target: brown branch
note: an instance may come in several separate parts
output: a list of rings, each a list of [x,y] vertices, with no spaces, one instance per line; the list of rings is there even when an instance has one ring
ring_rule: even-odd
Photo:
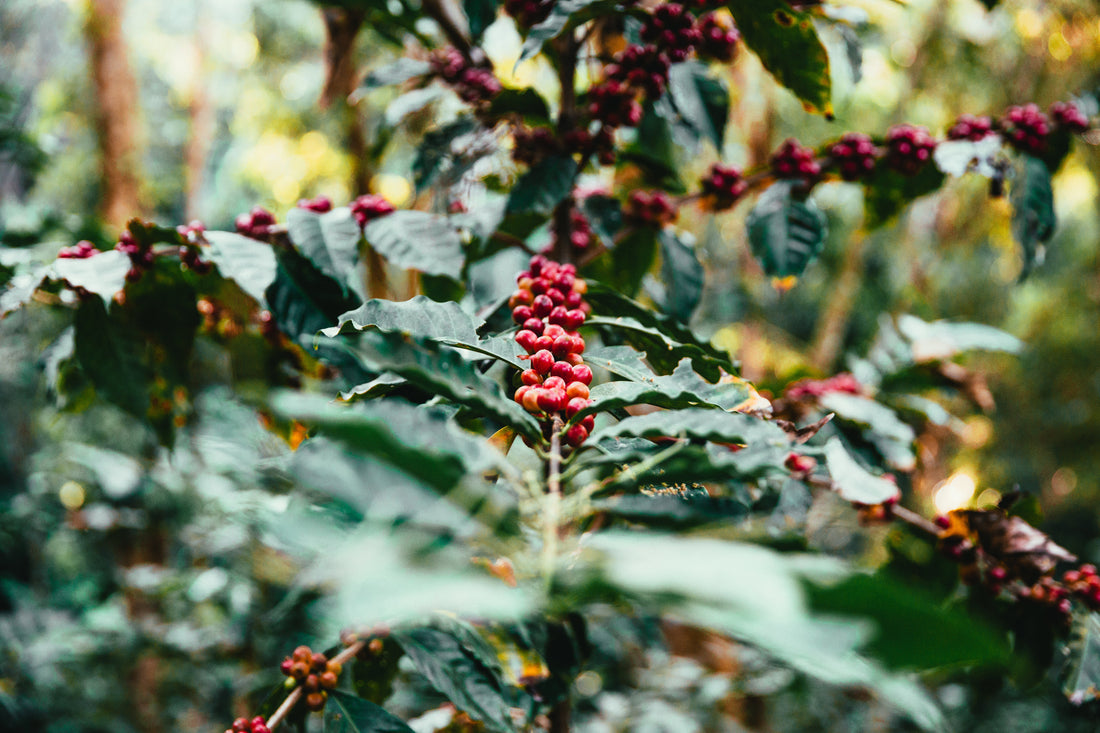
[[[303,688],[299,685],[292,691],[278,708],[270,717],[267,722],[267,727],[272,730],[283,721],[303,696]],[[348,646],[329,661],[342,665],[355,656],[365,647],[366,641],[359,640]]]

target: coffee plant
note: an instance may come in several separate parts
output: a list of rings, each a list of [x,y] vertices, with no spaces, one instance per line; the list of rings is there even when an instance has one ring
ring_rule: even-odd
[[[1100,574],[1029,523],[1029,498],[1007,492],[998,504],[927,516],[911,506],[918,437],[984,406],[981,375],[961,363],[970,351],[1017,353],[1023,346],[1011,335],[980,324],[885,317],[874,344],[843,373],[758,391],[727,353],[690,328],[707,276],[693,239],[676,225],[683,210],[717,216],[745,207],[745,240],[765,279],[788,292],[826,246],[826,217],[811,195],[819,184],[843,182],[863,189],[868,226],[881,226],[950,177],[985,176],[991,198],[1007,197],[1026,278],[1039,264],[1056,227],[1051,179],[1079,136],[1094,133],[1088,99],[963,112],[941,138],[914,124],[843,132],[816,149],[789,138],[754,169],[717,161],[700,180],[683,180],[683,155],[709,145],[720,151],[729,121],[730,92],[717,69],[749,53],[812,114],[832,118],[829,59],[816,29],[845,21],[832,5],[775,0],[675,3],[580,0],[465,0],[463,8],[401,0],[383,14],[375,3],[340,2],[408,41],[407,56],[366,76],[358,95],[397,87],[391,107],[430,116],[429,102],[445,96],[456,113],[419,126],[415,208],[398,208],[376,193],[337,203],[319,196],[281,213],[255,206],[226,231],[133,219],[112,246],[70,241],[50,264],[7,273],[0,308],[7,317],[48,320],[55,335],[37,354],[55,416],[97,415],[86,441],[38,451],[33,471],[64,507],[41,511],[34,490],[8,503],[4,533],[27,533],[26,555],[49,532],[86,533],[118,556],[123,579],[103,584],[54,538],[41,551],[85,582],[51,608],[29,591],[33,577],[13,575],[5,622],[5,714],[25,731],[44,725],[36,700],[58,698],[112,655],[146,661],[154,682],[136,684],[175,729],[260,733],[281,729],[348,731],[762,730],[758,705],[808,689],[856,728],[946,730],[943,689],[1023,689],[1057,680],[1071,715],[1090,721],[1100,679]],[[556,91],[508,87],[496,76],[481,34],[502,13],[523,35],[521,61],[538,58],[555,72]],[[699,661],[672,706],[646,690],[646,674],[673,655]],[[210,659],[206,676],[171,681],[155,659]],[[86,713],[100,723],[125,717],[102,690]],[[74,623],[62,617],[85,594],[112,602]],[[183,716],[195,698],[217,699],[222,721]],[[396,301],[374,286],[404,279],[418,294]],[[247,622],[215,634],[215,622],[233,613]],[[186,581],[162,582],[166,567],[187,567]],[[872,567],[856,559],[870,543],[879,548]],[[218,650],[247,661],[231,669]]]

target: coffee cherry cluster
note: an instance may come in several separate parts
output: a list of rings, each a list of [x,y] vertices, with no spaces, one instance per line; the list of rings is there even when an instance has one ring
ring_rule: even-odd
[[[636,190],[629,195],[627,203],[623,213],[624,222],[630,226],[662,228],[676,220],[677,210],[668,194],[659,190],[648,191]]]
[[[98,254],[99,250],[89,241],[83,240],[70,247],[65,247],[60,250],[57,256],[61,259],[84,259],[92,256]]]
[[[540,254],[530,260],[529,269],[520,273],[517,278],[518,289],[509,299],[513,320],[521,327],[514,339],[527,352],[530,365],[521,375],[522,384],[515,392],[514,399],[532,414],[549,419],[556,415],[567,421],[591,404],[588,385],[592,382],[592,371],[583,361],[585,342],[576,331],[584,322],[590,309],[582,296],[587,290],[586,281],[577,277],[574,265],[555,263]],[[568,445],[576,447],[585,441],[594,424],[594,419],[590,414],[568,428],[562,436]]]
[[[115,249],[128,256],[131,263],[131,268],[126,274],[127,281],[134,282],[140,279],[145,272],[154,266],[155,254],[150,243],[140,242],[128,230],[121,233]]]
[[[528,29],[548,18],[557,0],[505,0],[504,7],[505,12],[515,20],[518,27],[522,29]]]
[[[700,36],[699,44],[696,49],[697,54],[701,57],[725,63],[729,63],[734,60],[740,35],[728,16],[712,12],[700,17],[697,26]]]
[[[1072,595],[1082,601],[1092,610],[1100,610],[1100,577],[1095,566],[1091,564],[1085,564],[1074,570],[1066,571],[1063,576],[1063,584]]]
[[[787,387],[784,394],[788,400],[797,401],[809,398],[816,398],[826,394],[835,392],[853,394],[859,394],[863,391],[860,384],[851,373],[842,373],[824,380],[802,379]]]
[[[874,170],[879,151],[869,136],[858,133],[846,133],[838,142],[831,146],[829,154],[833,162],[837,167],[842,178],[847,181],[855,181],[870,175]]]
[[[1069,624],[1072,610],[1072,603],[1067,589],[1048,576],[1040,578],[1034,585],[1023,585],[1013,590],[1015,597],[1021,603],[1033,607],[1054,617],[1050,620],[1063,624]]]
[[[772,171],[777,178],[784,179],[800,179],[806,181],[813,181],[821,174],[821,166],[815,159],[814,151],[807,147],[801,146],[795,138],[789,138],[774,152],[771,158]]]
[[[642,108],[637,99],[637,92],[627,84],[616,79],[608,79],[588,90],[588,112],[591,118],[600,122],[606,127],[633,127],[638,125],[642,116]]]
[[[657,6],[653,13],[643,26],[641,36],[644,41],[656,44],[671,61],[676,62],[685,60],[702,38],[700,30],[695,27],[694,19],[685,6],[675,3],[664,3]]]
[[[230,728],[225,731],[225,733],[271,733],[264,717],[260,716],[256,716],[250,720],[242,717],[235,720]]]
[[[327,197],[322,195],[312,199],[302,199],[297,202],[297,207],[317,213],[326,213],[332,210],[333,206],[331,200]]]
[[[627,87],[640,92],[647,100],[656,101],[663,93],[668,83],[670,66],[670,60],[653,45],[630,45],[616,56],[614,62],[605,68],[606,79],[617,81]]]
[[[748,188],[748,184],[744,180],[741,172],[738,168],[721,164],[715,164],[701,183],[704,196],[707,197],[710,207],[716,211],[731,208],[744,194]]]
[[[1051,130],[1049,119],[1034,103],[1025,105],[1010,107],[998,122],[999,127],[1006,140],[1020,151],[1033,154],[1040,154],[1045,150],[1047,137]]]
[[[955,123],[947,132],[947,138],[955,141],[959,140],[980,141],[993,132],[993,124],[991,118],[987,116],[976,116],[968,114],[963,114],[958,117]]]
[[[490,100],[502,90],[502,86],[490,69],[472,65],[463,54],[453,47],[448,47],[435,52],[431,61],[433,72],[454,89],[460,98],[467,103],[476,105]]]
[[[361,228],[371,221],[394,212],[394,206],[380,195],[366,194],[355,199],[350,206],[351,213]]]
[[[920,172],[931,159],[937,143],[924,127],[907,124],[901,124],[889,129],[886,139],[886,158],[889,165],[904,175],[912,176]]]
[[[529,127],[518,125],[513,129],[514,143],[512,157],[516,162],[531,165],[561,151],[561,144],[552,130],[546,127]]]
[[[1065,102],[1054,102],[1048,110],[1050,120],[1059,127],[1071,133],[1082,133],[1088,130],[1090,125],[1089,119],[1076,104]]]
[[[301,686],[305,695],[305,701],[308,708],[313,711],[320,711],[324,706],[329,692],[336,687],[342,668],[338,662],[328,660],[324,654],[312,651],[308,646],[303,645],[296,648],[291,656],[286,658],[280,665],[280,669],[287,678],[287,687]]]
[[[239,215],[235,222],[236,231],[244,236],[267,242],[276,226],[276,218],[271,212],[257,205],[249,213]]]
[[[200,246],[206,244],[205,235],[205,225],[200,220],[194,220],[188,224],[176,226],[176,231],[184,242],[179,248],[179,255],[182,266],[200,275],[210,272],[213,266],[211,262],[202,260],[200,253]]]

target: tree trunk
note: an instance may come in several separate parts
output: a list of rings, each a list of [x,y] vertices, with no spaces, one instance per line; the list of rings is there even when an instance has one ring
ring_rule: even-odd
[[[94,91],[94,118],[101,159],[100,172],[101,191],[100,214],[109,226],[121,227],[132,217],[139,214],[139,168],[140,158],[137,140],[138,125],[136,115],[138,96],[137,85],[128,59],[122,24],[126,0],[89,0],[84,30]]]
[[[189,221],[201,218],[202,194],[206,164],[215,134],[215,111],[206,88],[206,67],[208,51],[200,3],[197,10],[192,49],[194,74],[190,90],[188,111],[190,124],[190,133],[184,153],[185,183],[185,218]]]

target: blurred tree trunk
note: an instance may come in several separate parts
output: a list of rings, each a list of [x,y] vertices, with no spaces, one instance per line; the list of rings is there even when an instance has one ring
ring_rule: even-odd
[[[83,31],[88,48],[90,68],[94,90],[94,118],[101,159],[101,193],[100,214],[109,225],[120,227],[130,218],[139,214],[139,154],[137,138],[137,85],[128,59],[122,24],[126,0],[89,0]]]
[[[202,207],[202,194],[206,164],[215,132],[215,111],[206,88],[206,69],[208,52],[201,2],[196,10],[196,20],[192,43],[193,62],[192,66],[194,74],[190,91],[188,109],[190,125],[190,135],[184,152],[185,182],[185,218],[189,221],[200,218]]]

